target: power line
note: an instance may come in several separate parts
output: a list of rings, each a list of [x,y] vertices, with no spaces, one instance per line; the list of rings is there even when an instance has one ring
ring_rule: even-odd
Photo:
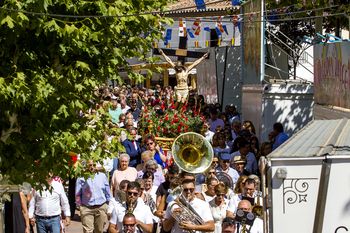
[[[74,18],[120,18],[125,17],[138,16],[152,14],[164,14],[169,13],[180,10],[189,9],[195,7],[199,7],[218,3],[222,2],[226,2],[228,0],[220,0],[216,1],[200,5],[198,5],[180,8],[175,10],[171,10],[155,12],[148,12],[136,14],[122,15],[80,15],[82,16],[76,15],[72,15],[52,14],[34,12],[31,12],[19,10],[12,9],[8,8],[0,7],[0,10],[11,11],[26,14],[55,17]]]
[[[12,9],[8,8],[0,7],[0,10],[11,11],[26,14],[55,17],[74,18],[117,18],[128,17],[145,15],[152,14],[161,14],[172,13],[178,11],[192,8],[197,7],[205,6],[228,1],[226,0],[219,0],[214,2],[206,3],[201,5],[197,5],[185,7],[177,9],[164,11],[154,12],[148,12],[135,14],[121,15],[73,15],[51,14],[45,13],[31,12],[25,11]],[[339,6],[331,6],[333,7],[329,7],[314,9],[308,9],[310,10],[305,9],[306,12],[322,10],[337,7]],[[279,14],[277,15],[288,15],[293,14],[302,13],[303,11],[299,12],[295,12]],[[237,15],[248,15],[253,13],[254,14],[260,13],[262,11],[257,11],[259,12],[252,12],[240,14]],[[291,5],[289,6],[283,7],[279,9],[274,9],[273,11],[277,10],[276,11],[289,8],[295,5]],[[225,18],[233,17],[233,15],[231,16],[225,16]],[[267,16],[269,15],[263,15],[265,16],[263,17]],[[265,11],[263,12],[267,12],[269,11]]]
[[[259,22],[284,21],[288,21],[303,20],[317,18],[321,18],[335,16],[342,15],[346,16],[345,13],[338,13],[334,14],[318,16],[303,17],[295,18],[277,19],[253,20],[249,21],[245,20],[239,20],[233,22],[242,23],[254,23]],[[215,22],[218,20],[214,19],[212,20],[199,20],[202,22]],[[222,20],[219,22],[226,23],[231,23],[234,21],[226,21]],[[186,21],[192,22],[197,21],[194,19],[186,19]],[[262,16],[257,16],[254,18],[259,18]]]

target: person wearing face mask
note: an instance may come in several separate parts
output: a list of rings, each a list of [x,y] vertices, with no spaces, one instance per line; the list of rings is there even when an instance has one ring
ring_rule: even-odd
[[[143,203],[142,204],[142,199],[138,198],[141,192],[141,187],[139,183],[135,182],[130,182],[128,185],[126,195],[126,201],[115,207],[112,213],[110,221],[109,230],[110,233],[117,233],[123,231],[123,222],[124,216],[128,213],[132,213],[135,217],[136,228],[135,231],[137,233],[145,232],[146,233],[151,233],[153,226],[153,221],[152,217],[153,215],[149,207]]]
[[[222,220],[226,217],[226,210],[228,206],[229,201],[225,198],[225,196],[228,191],[228,187],[221,183],[217,184],[214,189],[216,195],[214,199],[209,202],[211,213],[214,219],[215,229],[216,230],[212,232],[214,233],[221,233]]]

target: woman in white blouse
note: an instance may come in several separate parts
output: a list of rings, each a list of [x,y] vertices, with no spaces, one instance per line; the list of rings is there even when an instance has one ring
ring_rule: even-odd
[[[209,178],[206,183],[207,185],[207,191],[201,193],[203,197],[206,202],[210,202],[215,196],[215,192],[214,189],[218,183],[217,179],[215,178]]]
[[[210,207],[211,211],[214,221],[215,227],[215,231],[212,233],[221,233],[222,229],[222,221],[226,216],[226,210],[228,206],[229,201],[225,198],[225,196],[228,190],[228,187],[221,183],[219,183],[219,184],[215,186],[215,193],[216,195],[214,199],[209,202]]]

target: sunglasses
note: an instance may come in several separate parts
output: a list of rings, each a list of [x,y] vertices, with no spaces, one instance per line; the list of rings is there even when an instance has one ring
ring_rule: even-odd
[[[212,163],[217,163],[218,164],[220,162],[216,161],[212,161]]]
[[[129,192],[128,190],[128,195],[131,196],[137,197],[139,194],[138,192]]]
[[[147,143],[146,146],[153,145],[153,142],[149,143]]]
[[[190,193],[194,192],[194,188],[188,188],[190,189],[186,188],[182,190],[186,191],[184,192],[192,192]]]
[[[145,170],[155,172],[157,170],[153,168],[148,168]]]
[[[223,163],[230,163],[230,160],[223,160]]]
[[[223,224],[228,225],[235,225],[236,223],[236,221],[234,219],[230,218],[226,218],[223,220]]]
[[[123,224],[124,228],[126,228],[131,227],[131,228],[135,226],[136,223],[132,224]]]
[[[215,174],[215,172],[208,172],[208,174]]]
[[[225,197],[225,194],[216,194],[216,196],[221,197]]]

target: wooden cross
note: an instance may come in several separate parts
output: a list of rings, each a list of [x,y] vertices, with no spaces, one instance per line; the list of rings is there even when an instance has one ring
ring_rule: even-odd
[[[162,48],[163,52],[168,56],[178,56],[178,60],[182,61],[184,65],[185,62],[185,58],[187,57],[194,58],[201,58],[207,52],[192,51],[188,51],[187,48],[187,38],[185,37],[180,37],[179,49],[168,49]],[[158,48],[154,48],[153,50],[153,54],[158,55],[160,55]],[[206,59],[209,59],[210,54],[209,53]]]

